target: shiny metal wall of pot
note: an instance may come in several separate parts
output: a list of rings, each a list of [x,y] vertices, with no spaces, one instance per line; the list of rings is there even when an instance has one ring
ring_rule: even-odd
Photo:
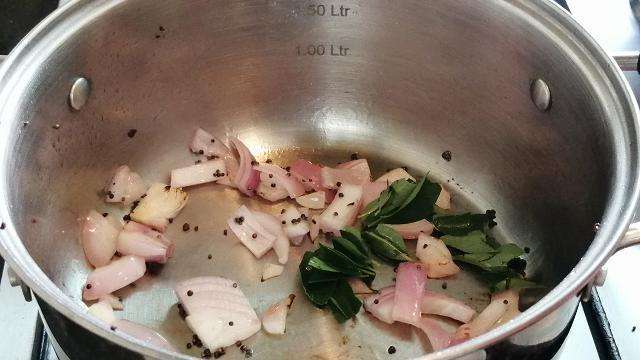
[[[85,313],[79,291],[89,270],[77,241],[77,218],[90,208],[107,209],[96,193],[115,166],[127,162],[149,181],[165,181],[169,169],[194,161],[185,146],[196,125],[218,134],[239,135],[261,159],[271,158],[284,163],[299,155],[325,160],[356,151],[373,160],[378,170],[400,163],[439,180],[455,192],[456,203],[480,209],[495,208],[500,216],[499,237],[531,248],[529,262],[532,278],[546,285],[548,293],[514,321],[480,337],[429,356],[436,359],[452,358],[484,348],[478,356],[493,358],[535,358],[558,347],[574,314],[581,290],[588,285],[622,237],[633,214],[638,195],[638,108],[617,66],[563,10],[548,1],[406,1],[395,5],[382,0],[318,4],[295,1],[120,1],[71,2],[51,15],[21,42],[0,69],[0,218],[7,226],[1,233],[0,251],[14,270],[54,312],[47,320],[53,332],[69,321],[112,343],[152,358],[185,358],[151,349],[132,338],[110,331]],[[296,249],[286,275],[269,291],[255,283],[261,266],[219,233],[231,209],[248,200],[218,188],[196,188],[181,218],[201,225],[201,232],[182,236],[176,228],[168,233],[178,240],[175,258],[154,278],[126,291],[126,317],[159,329],[179,346],[190,334],[177,315],[171,285],[187,277],[213,273],[236,278],[259,311],[287,292],[299,292],[294,268],[303,249]],[[429,351],[429,345],[407,327],[382,328],[362,313],[355,328],[337,326],[330,317],[300,300],[290,318],[288,335],[278,340],[259,335],[250,341],[262,358],[281,358],[283,350],[298,357],[381,357],[389,344],[401,349],[397,357],[415,357]],[[458,294],[482,299],[482,288],[465,278]],[[69,93],[78,78],[87,78],[89,87],[78,85],[70,107]],[[220,254],[211,265],[200,258],[210,252]],[[448,149],[454,160],[446,163],[439,155]],[[139,130],[133,139],[125,135],[132,128]],[[525,306],[538,300],[534,293]]]

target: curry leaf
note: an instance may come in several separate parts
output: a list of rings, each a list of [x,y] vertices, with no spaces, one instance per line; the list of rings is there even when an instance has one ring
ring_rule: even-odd
[[[387,236],[383,235],[385,230],[383,230],[383,234],[380,233],[376,230],[365,232],[363,236],[368,242],[371,249],[374,254],[383,259],[392,263],[406,261],[410,261],[411,259],[408,254],[402,238],[400,236],[400,244],[395,236],[388,236],[391,234],[386,233]],[[387,228],[393,231],[393,229],[380,224],[378,227]],[[397,233],[395,235],[399,236]]]
[[[371,256],[371,252],[366,242],[362,239],[362,235],[360,230],[352,227],[347,227],[341,230],[341,234],[343,238],[349,241],[355,245],[361,252],[369,257]]]
[[[449,235],[442,236],[441,238],[446,245],[465,253],[490,253],[497,252],[487,242],[487,238],[484,232],[479,230],[475,230],[467,234],[459,236]]]
[[[413,193],[407,197],[398,210],[385,220],[386,223],[395,224],[402,224],[414,222],[423,219],[431,219],[434,214],[434,205],[441,191],[441,187],[439,184],[431,182],[424,177],[416,186]]]
[[[503,291],[507,289],[511,289],[517,291],[524,289],[533,288],[543,288],[543,286],[531,281],[517,277],[510,277],[500,281],[490,286],[490,290],[493,292],[498,292]]]
[[[488,227],[490,228],[496,225],[495,220],[495,210],[488,210],[483,214],[476,214],[468,213],[457,215],[437,215],[433,217],[432,222],[436,229],[445,234],[459,236],[465,235],[475,230],[479,230],[483,231]]]
[[[356,315],[359,311],[362,305],[362,303],[354,294],[350,286],[346,280],[339,280],[336,284],[335,290],[331,298],[329,299],[328,304],[338,322],[342,323]]]

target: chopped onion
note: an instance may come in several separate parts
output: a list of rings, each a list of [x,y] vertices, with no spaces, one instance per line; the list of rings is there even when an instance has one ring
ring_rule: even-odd
[[[368,183],[370,180],[369,174],[360,169],[338,168],[323,167],[321,170],[321,183],[323,187],[330,189],[336,189],[340,187],[339,184],[363,185]]]
[[[284,335],[286,326],[286,319],[288,311],[292,305],[295,298],[295,294],[290,294],[288,297],[270,306],[262,315],[262,325],[267,333],[277,335]]]
[[[378,181],[374,182],[370,182],[363,185],[363,194],[362,199],[363,197],[362,203],[364,207],[373,201],[377,199],[380,195],[388,186],[386,182],[381,182]]]
[[[449,347],[451,344],[453,334],[445,330],[443,321],[438,319],[435,317],[423,316],[417,325],[427,336],[431,344],[434,351],[437,351]]]
[[[276,237],[273,248],[278,258],[278,262],[281,264],[287,264],[290,247],[289,240],[285,233],[280,221],[272,215],[257,211],[252,211],[252,213],[258,222],[271,234]]]
[[[111,324],[115,327],[116,331],[120,331],[141,341],[152,347],[162,349],[167,351],[176,352],[176,348],[171,345],[163,336],[154,330],[143,325],[122,319],[119,319]]]
[[[238,170],[234,179],[234,183],[239,190],[248,196],[253,196],[254,192],[257,188],[260,179],[259,176],[259,172],[253,168],[252,163],[255,159],[246,146],[237,138],[230,138],[231,143],[235,148],[239,156],[239,165]]]
[[[438,239],[424,233],[419,233],[416,249],[416,255],[426,267],[428,278],[440,278],[456,274],[460,271],[459,267],[454,263],[450,252],[441,239]]]
[[[276,237],[264,228],[264,226],[255,218],[253,213],[245,206],[243,204],[227,222],[230,228],[240,241],[258,258],[262,257],[263,255],[273,247]]]
[[[315,192],[301,196],[295,198],[296,202],[300,205],[307,208],[316,209],[321,209],[325,208],[325,192],[321,191],[317,191]]]
[[[229,154],[223,158],[225,165],[226,171],[226,175],[220,178],[217,182],[219,184],[228,186],[235,187],[235,177],[238,171],[239,166],[238,161],[233,155]]]
[[[392,313],[393,320],[416,325],[419,323],[421,314],[421,302],[424,292],[427,277],[422,264],[405,262],[399,265],[397,269],[394,302]]]
[[[105,302],[110,305],[110,307],[114,310],[123,310],[124,306],[119,298],[111,294],[102,295],[99,299],[100,302]]]
[[[221,158],[231,154],[230,149],[219,139],[202,129],[198,128],[195,132],[190,145],[190,148],[193,153],[209,156],[215,156]]]
[[[488,331],[493,328],[497,321],[505,315],[509,307],[508,304],[504,304],[502,299],[492,299],[491,303],[476,317],[469,323],[461,325],[456,332],[455,338],[459,340],[464,340],[478,336]]]
[[[289,197],[294,198],[305,194],[305,189],[302,183],[299,182],[296,178],[289,175],[286,170],[276,165],[270,164],[260,164],[254,167],[254,169],[261,172],[273,176],[270,178],[271,184],[283,186],[287,190]]]
[[[338,189],[338,194],[333,201],[323,212],[319,217],[320,227],[324,232],[331,232],[338,236],[340,235],[339,231],[345,227],[352,225],[355,221],[361,204],[362,190],[362,186],[358,185],[344,184]]]
[[[320,219],[319,215],[313,215],[312,217],[311,215],[311,220],[309,225],[310,227],[309,235],[312,242],[314,242],[317,237],[318,237],[320,229]]]
[[[259,331],[262,323],[235,281],[217,277],[201,277],[183,281],[176,286],[176,293],[188,315],[185,320],[190,327],[209,349],[215,349],[228,346],[245,339]]]
[[[261,276],[261,281],[265,281],[271,278],[273,278],[279,276],[283,273],[284,269],[285,268],[281,265],[274,264],[268,263],[263,267],[262,278]]]
[[[369,165],[367,159],[358,159],[339,164],[335,167],[338,169],[347,169],[354,170],[360,173],[360,176],[368,179],[369,181],[371,177],[371,173]]]
[[[395,287],[391,286],[380,290],[379,294],[372,294],[364,299],[364,309],[383,322],[390,324],[394,322],[392,315],[394,306],[395,291]]]
[[[451,196],[449,192],[443,186],[439,195],[435,203],[435,205],[441,208],[442,209],[450,209],[451,207]]]
[[[223,160],[212,160],[182,168],[172,170],[171,175],[171,187],[178,188],[201,184],[209,182],[213,182],[217,181],[226,175],[226,168]]]
[[[510,289],[492,295],[492,301],[503,302],[507,301],[507,310],[503,316],[498,319],[494,325],[494,328],[498,326],[502,325],[508,322],[516,317],[522,313],[519,310],[519,296],[518,292]]]
[[[108,264],[115,253],[118,233],[122,227],[118,220],[108,214],[104,216],[92,209],[86,217],[85,217],[81,235],[81,239],[85,255],[90,264],[96,267],[104,266]]]
[[[108,302],[104,301],[100,301],[95,303],[88,307],[88,313],[94,316],[109,325],[110,325],[116,321],[115,314],[112,307]]]
[[[319,191],[324,189],[321,183],[321,171],[322,167],[311,162],[303,159],[297,159],[291,166],[291,174],[303,184],[307,190],[314,190]]]
[[[415,222],[404,224],[385,224],[392,228],[397,232],[405,239],[417,239],[420,233],[423,233],[427,235],[431,235],[433,231],[434,227],[431,223],[424,219],[422,219]]]
[[[285,187],[280,184],[270,182],[268,178],[265,173],[261,173],[260,176],[261,180],[258,185],[256,193],[261,197],[269,201],[274,202],[287,198],[289,194]]]
[[[290,205],[282,209],[280,219],[283,224],[284,230],[287,236],[295,245],[299,245],[306,234],[309,233],[310,228],[307,216],[302,216],[302,214],[296,206]]]
[[[461,301],[442,294],[426,290],[423,295],[421,302],[421,310],[423,314],[429,314],[438,315],[454,319],[464,323],[468,322],[476,315],[476,311]]]
[[[142,277],[146,270],[145,262],[143,258],[136,256],[125,256],[115,260],[105,266],[97,268],[89,274],[83,292],[83,300],[95,300],[107,294],[111,293],[132,283]]]
[[[141,199],[137,207],[131,212],[130,216],[133,220],[150,226],[160,231],[164,231],[169,222],[169,219],[173,219],[181,210],[185,206],[188,199],[188,194],[179,188],[172,188],[166,185],[160,183],[156,183],[151,186],[147,192],[147,196]]]
[[[115,174],[111,177],[104,190],[106,194],[105,201],[111,203],[121,202],[125,204],[129,204],[140,198],[145,192],[147,188],[142,178],[136,173],[130,170],[130,168],[126,165],[122,165],[116,169]]]
[[[172,255],[175,247],[173,243],[161,233],[154,230],[144,225],[131,221],[124,226],[123,231],[118,235],[117,250],[121,255],[134,255],[142,257],[148,262],[152,262],[165,263]]]
[[[402,168],[397,168],[384,174],[374,181],[377,182],[382,182],[388,185],[390,185],[396,181],[403,179],[410,180],[415,182],[417,180],[410,175],[407,171]]]
[[[372,294],[373,290],[362,281],[361,279],[357,278],[350,278],[349,277],[348,282],[354,294]]]

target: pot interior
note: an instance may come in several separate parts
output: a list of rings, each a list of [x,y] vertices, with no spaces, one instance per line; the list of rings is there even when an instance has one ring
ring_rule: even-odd
[[[299,156],[333,165],[355,152],[371,162],[375,176],[392,167],[407,166],[414,175],[427,175],[452,191],[455,210],[497,210],[496,238],[532,249],[527,256],[529,277],[551,289],[571,271],[593,240],[593,224],[603,215],[615,170],[614,127],[622,122],[604,104],[615,100],[603,76],[592,73],[597,60],[573,43],[553,19],[538,16],[540,11],[526,1],[497,2],[403,1],[401,6],[384,1],[345,1],[346,17],[330,12],[339,6],[326,4],[323,16],[317,6],[293,1],[97,1],[69,13],[69,27],[57,22],[30,52],[17,71],[23,80],[12,84],[12,100],[2,108],[2,122],[9,128],[10,158],[7,168],[13,223],[33,259],[66,295],[81,303],[81,289],[90,269],[79,243],[79,219],[90,209],[122,215],[129,210],[105,204],[99,192],[115,167],[126,163],[148,182],[167,182],[170,169],[192,164],[198,157],[188,151],[188,142],[198,126],[220,137],[238,136],[260,160],[271,159],[282,166]],[[297,266],[309,244],[295,249],[283,276],[260,283],[262,265],[277,262],[272,252],[258,261],[231,235],[223,236],[226,220],[240,204],[280,210],[264,202],[240,196],[236,191],[215,184],[189,188],[190,201],[166,233],[176,244],[176,254],[166,265],[119,293],[126,304],[122,317],[148,325],[160,331],[178,348],[197,356],[202,350],[184,348],[192,334],[179,316],[172,284],[194,276],[217,275],[236,279],[258,312],[292,292],[298,296],[287,321],[287,335],[277,338],[260,333],[245,342],[259,358],[386,358],[388,346],[395,345],[400,359],[430,352],[428,339],[408,326],[387,326],[361,311],[356,320],[339,326],[328,312],[312,308],[300,290]],[[449,292],[481,309],[488,302],[488,291],[469,274],[447,280]],[[87,104],[78,112],[68,106],[69,87],[79,75],[90,79],[91,91]],[[552,92],[552,106],[548,112],[539,112],[530,99],[530,83],[537,78],[545,80]],[[388,285],[394,273],[386,268],[374,284]],[[182,232],[182,223],[199,226],[199,231]],[[541,295],[540,291],[523,299],[525,307]],[[430,280],[428,286],[441,291],[442,280]],[[444,161],[442,152],[451,151],[452,161]]]

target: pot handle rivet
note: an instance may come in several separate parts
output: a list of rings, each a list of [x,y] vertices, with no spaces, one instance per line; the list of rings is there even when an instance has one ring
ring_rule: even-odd
[[[71,108],[77,111],[81,109],[86,103],[90,94],[91,90],[90,83],[85,77],[81,77],[76,79],[71,87],[69,98],[69,104]]]
[[[531,99],[534,104],[541,112],[545,112],[549,110],[551,106],[551,95],[550,88],[544,80],[537,78],[531,82],[530,89],[530,93]]]

